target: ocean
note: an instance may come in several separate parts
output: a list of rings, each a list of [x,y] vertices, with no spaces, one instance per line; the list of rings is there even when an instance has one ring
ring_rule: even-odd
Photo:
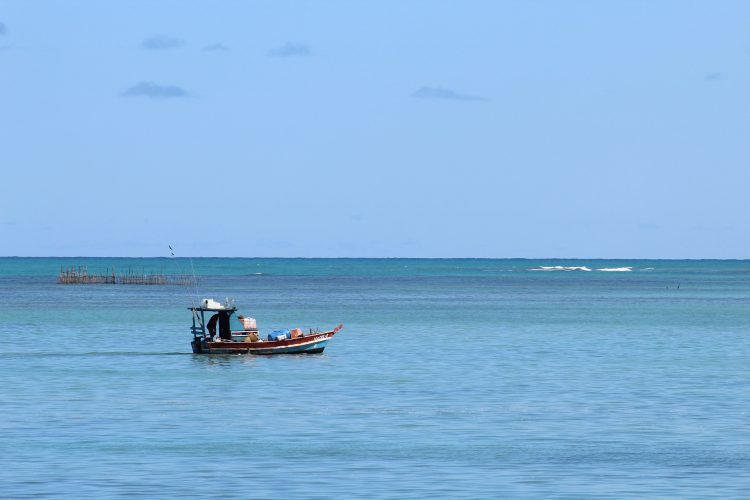
[[[367,498],[749,498],[750,489],[750,261],[398,259],[208,259],[0,258],[0,375],[0,496],[10,498],[64,497]],[[284,327],[329,328],[344,323],[323,354],[269,357],[192,355],[189,334],[191,302],[201,298],[233,299],[242,313],[256,318],[262,332]],[[57,285],[56,274],[68,265],[86,265],[90,269],[197,275],[197,286]]]

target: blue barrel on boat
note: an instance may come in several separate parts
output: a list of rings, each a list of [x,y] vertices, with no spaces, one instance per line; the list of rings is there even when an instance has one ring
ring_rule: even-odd
[[[271,332],[268,336],[268,340],[270,341],[274,341],[283,340],[291,337],[288,329],[283,329],[281,330],[275,330]]]

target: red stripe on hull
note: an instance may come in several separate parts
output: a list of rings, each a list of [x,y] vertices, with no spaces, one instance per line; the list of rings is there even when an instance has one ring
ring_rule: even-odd
[[[206,342],[208,349],[230,349],[234,350],[261,349],[270,349],[274,348],[295,346],[322,340],[333,337],[338,330],[313,334],[309,334],[305,336],[294,339],[290,339],[278,341],[235,342],[228,341],[222,342]]]

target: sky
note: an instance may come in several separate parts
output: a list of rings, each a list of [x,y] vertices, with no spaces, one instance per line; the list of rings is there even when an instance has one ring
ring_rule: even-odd
[[[168,244],[181,256],[313,257],[750,258],[749,184],[750,172],[750,1],[476,1],[472,0],[284,1],[52,1],[0,0],[0,256],[168,256]]]

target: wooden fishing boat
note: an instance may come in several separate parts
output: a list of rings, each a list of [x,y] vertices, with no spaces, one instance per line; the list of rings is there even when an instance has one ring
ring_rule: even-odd
[[[311,354],[322,353],[330,340],[344,325],[339,325],[332,330],[322,331],[310,329],[307,333],[295,328],[296,332],[290,335],[278,333],[290,331],[286,330],[272,332],[266,339],[261,338],[257,328],[232,329],[230,321],[232,316],[238,309],[228,301],[224,304],[220,304],[210,299],[204,299],[200,306],[187,308],[192,312],[192,351],[197,354],[246,354],[263,355],[286,354]],[[207,312],[211,317],[206,321]]]

